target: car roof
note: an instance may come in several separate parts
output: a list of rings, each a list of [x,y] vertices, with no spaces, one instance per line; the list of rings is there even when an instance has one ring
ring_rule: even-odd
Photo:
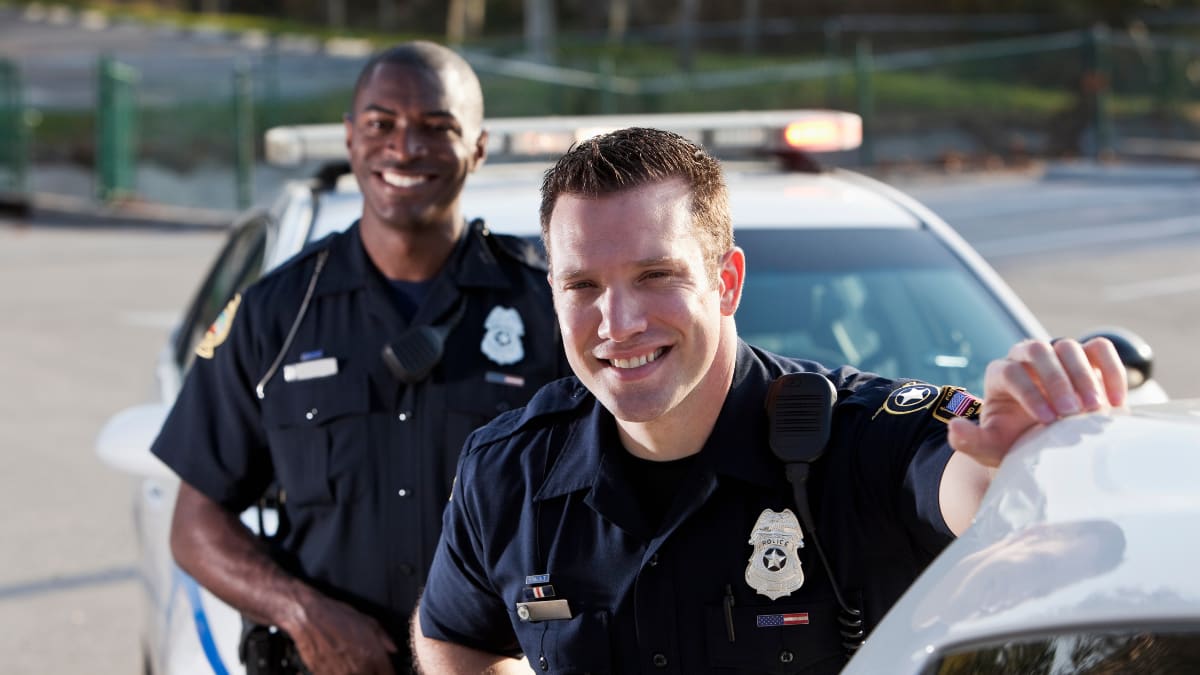
[[[1200,576],[1195,573],[1197,542],[1200,538],[1200,493],[1194,485],[1200,470],[1200,399],[1071,417],[1039,430],[1022,439],[999,469],[971,527],[934,561],[888,614],[844,673],[874,672],[885,662],[890,672],[918,672],[920,663],[953,647],[993,642],[999,639],[1075,631],[1188,624],[1200,625]]]

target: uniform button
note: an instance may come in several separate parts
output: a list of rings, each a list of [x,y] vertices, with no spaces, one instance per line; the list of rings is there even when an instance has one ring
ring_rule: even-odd
[[[668,659],[663,653],[657,653],[652,656],[652,661],[655,666],[659,668],[665,668],[668,663]]]
[[[656,567],[659,562],[659,557],[657,553],[652,555],[648,562],[648,567]]]
[[[414,569],[412,565],[405,563],[401,563],[398,567],[398,571],[405,576],[412,576],[414,572]]]
[[[402,422],[406,421],[409,417],[409,413],[407,412],[401,412],[398,416],[399,421],[403,421]]]
[[[543,656],[539,656],[538,659],[539,668],[543,671],[549,671],[549,665],[547,659]]]
[[[317,408],[313,408],[307,411],[305,415],[306,419],[311,420],[317,416],[318,412]]]
[[[794,653],[788,650],[783,650],[779,656],[779,662],[786,664],[790,663],[794,661],[795,657]]]
[[[397,491],[398,496],[402,497],[406,497],[409,495],[409,491],[404,488],[402,488]]]

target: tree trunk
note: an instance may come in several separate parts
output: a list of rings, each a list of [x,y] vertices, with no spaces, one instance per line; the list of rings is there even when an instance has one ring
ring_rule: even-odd
[[[694,69],[697,24],[700,0],[682,0],[678,20],[678,33],[677,56],[678,66],[681,71],[689,73]]]
[[[482,37],[486,20],[486,0],[465,0],[466,4],[465,19],[465,29],[464,34],[467,39],[478,39]]]
[[[556,30],[553,0],[524,0],[524,28],[526,48],[530,58],[536,61],[544,63],[551,63],[554,59]]]
[[[466,35],[467,30],[466,23],[466,0],[449,0],[447,9],[446,28],[446,40],[447,44],[457,46],[462,44]]]
[[[757,54],[759,50],[760,20],[760,0],[743,0],[743,11],[741,35],[741,46],[743,53],[750,55]]]
[[[625,36],[628,29],[630,8],[629,4],[629,0],[609,0],[608,22],[607,29],[607,39],[610,44],[620,44],[624,42]]]
[[[397,0],[378,0],[378,16],[379,28],[386,31],[394,30],[397,26],[398,20],[398,13]]]
[[[346,27],[346,4],[345,0],[326,0],[326,4],[327,20],[330,27],[340,29]]]

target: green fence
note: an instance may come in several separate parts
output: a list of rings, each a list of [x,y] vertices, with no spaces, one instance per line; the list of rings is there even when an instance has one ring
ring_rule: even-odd
[[[866,133],[858,164],[1006,162],[1035,157],[1200,157],[1200,42],[1158,34],[1118,34],[1097,28],[921,48],[875,43],[844,29],[828,40],[817,35],[786,53],[753,55],[697,53],[694,71],[681,74],[670,52],[640,46],[593,48],[563,46],[556,66],[527,62],[500,52],[465,51],[483,81],[488,116],[623,113],[829,107],[862,113]],[[101,61],[96,109],[45,110],[37,144],[75,144],[55,151],[34,146],[34,155],[90,159],[95,170],[95,196],[107,200],[129,197],[222,209],[242,208],[254,200],[264,168],[255,164],[264,130],[273,125],[340,121],[364,57],[314,57],[286,51],[274,43],[242,61],[215,53],[163,70]],[[13,71],[0,69],[0,125],[18,117],[20,86]],[[7,142],[0,162],[0,186],[24,182],[23,155]],[[137,177],[149,174],[175,181],[162,190]]]
[[[26,110],[23,101],[23,89],[19,71],[15,64],[0,59],[0,203],[8,205],[21,205],[26,204],[28,163],[29,158]]]
[[[131,198],[135,195],[137,127],[136,121],[137,104],[136,100],[138,75],[135,70],[108,57],[104,57],[98,63],[98,97],[96,127],[96,196],[105,202]]]

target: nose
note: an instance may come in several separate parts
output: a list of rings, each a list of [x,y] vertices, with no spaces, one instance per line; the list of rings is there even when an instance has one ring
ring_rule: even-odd
[[[388,137],[387,146],[389,151],[404,160],[421,156],[425,153],[425,146],[418,130],[413,129],[405,124],[397,124]]]
[[[597,335],[602,339],[617,342],[625,341],[646,330],[647,324],[645,313],[640,300],[635,292],[609,287],[601,297],[600,303],[601,320]]]

